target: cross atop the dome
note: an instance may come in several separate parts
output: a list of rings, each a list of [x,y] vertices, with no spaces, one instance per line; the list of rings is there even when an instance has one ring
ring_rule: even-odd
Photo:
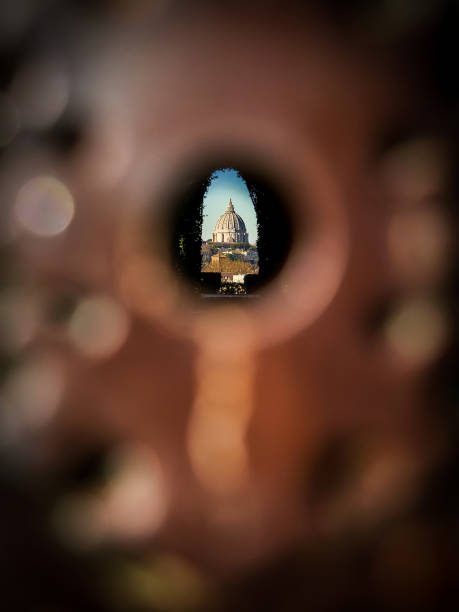
[[[227,207],[226,212],[234,212],[234,206],[233,206],[231,198],[230,199],[230,200]]]

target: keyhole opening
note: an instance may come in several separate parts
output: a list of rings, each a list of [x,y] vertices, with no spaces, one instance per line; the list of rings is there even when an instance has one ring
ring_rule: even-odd
[[[261,289],[276,277],[286,261],[293,242],[293,227],[288,206],[274,181],[252,166],[232,160],[221,160],[221,163],[203,164],[192,173],[185,173],[176,190],[174,199],[170,250],[172,264],[179,277],[193,288],[194,292],[204,298],[216,295],[242,297],[260,295]]]

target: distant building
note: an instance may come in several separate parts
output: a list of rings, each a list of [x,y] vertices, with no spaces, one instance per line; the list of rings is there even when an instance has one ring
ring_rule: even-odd
[[[224,213],[219,218],[214,229],[212,241],[216,243],[244,243],[248,244],[249,239],[245,224],[242,218],[236,213],[231,198]]]
[[[218,265],[218,270],[220,270],[220,263],[221,255],[222,254],[218,253],[211,256],[211,263],[216,265],[217,267]]]
[[[222,272],[221,275],[221,282],[224,283],[235,283],[244,284],[245,274],[235,274]]]

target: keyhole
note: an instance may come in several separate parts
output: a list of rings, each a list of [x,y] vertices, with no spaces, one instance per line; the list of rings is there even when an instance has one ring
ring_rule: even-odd
[[[328,306],[338,290],[346,266],[348,247],[347,222],[333,177],[314,154],[277,155],[283,148],[279,146],[272,152],[259,152],[260,163],[254,162],[255,156],[233,154],[196,157],[184,154],[180,161],[171,163],[163,179],[152,190],[152,197],[126,217],[117,255],[120,291],[128,307],[145,317],[195,340],[215,327],[216,333],[231,320],[231,329],[245,330],[241,342],[250,337],[253,345],[267,346],[291,336],[312,323]],[[257,273],[245,275],[243,295],[221,295],[222,280],[213,283],[202,266],[203,230],[209,232],[204,238],[222,240],[213,222],[205,230],[206,198],[215,177],[226,172],[237,176],[247,191],[249,202],[254,209],[257,234],[255,242],[248,230],[248,243],[257,249],[258,261]],[[213,221],[226,212],[231,193],[225,193]],[[241,339],[234,333],[225,335],[225,341],[236,343]],[[232,235],[233,239],[245,238],[243,230],[241,235]],[[229,242],[219,244],[225,249]]]
[[[262,288],[275,278],[288,258],[293,239],[293,228],[287,204],[272,179],[267,178],[257,169],[231,160],[203,166],[193,173],[185,174],[176,190],[171,208],[174,212],[171,225],[170,253],[173,266],[180,278],[204,298],[212,294],[245,296],[259,295]]]

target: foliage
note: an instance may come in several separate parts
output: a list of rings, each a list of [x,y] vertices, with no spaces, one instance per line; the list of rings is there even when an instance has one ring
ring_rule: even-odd
[[[244,295],[247,293],[244,287],[241,283],[224,283],[219,289],[217,293],[227,295]]]
[[[186,256],[185,245],[185,241],[183,236],[180,236],[179,241],[179,254],[182,259],[184,259]]]
[[[275,189],[257,175],[248,174],[244,176],[256,213],[258,236],[257,244],[260,281],[267,282],[275,276],[283,265],[289,251],[293,237],[292,225],[286,209],[282,204],[279,195]]]
[[[259,281],[266,283],[275,276],[285,261],[292,241],[292,226],[286,210],[281,201],[278,193],[266,179],[249,170],[238,171],[238,175],[246,183],[257,217],[258,238],[256,246],[239,243],[222,244],[202,243],[203,200],[211,183],[213,173],[220,169],[235,167],[233,160],[225,160],[223,164],[206,167],[202,173],[183,175],[177,184],[175,215],[172,224],[171,254],[178,274],[189,280],[200,290],[201,280],[201,272],[218,272],[216,263],[209,261],[211,256],[221,251],[223,246],[226,250],[244,249],[253,252],[258,249],[258,267],[245,261],[233,261],[229,258],[219,264],[223,272],[231,274],[260,274]],[[259,285],[258,281],[254,287]]]
[[[201,180],[189,182],[184,177],[183,184],[177,187],[177,198],[179,205],[176,211],[175,222],[173,223],[172,256],[178,274],[190,280],[197,286],[199,285],[199,276],[201,269],[201,241],[203,206],[203,201],[211,182],[211,175]]]

